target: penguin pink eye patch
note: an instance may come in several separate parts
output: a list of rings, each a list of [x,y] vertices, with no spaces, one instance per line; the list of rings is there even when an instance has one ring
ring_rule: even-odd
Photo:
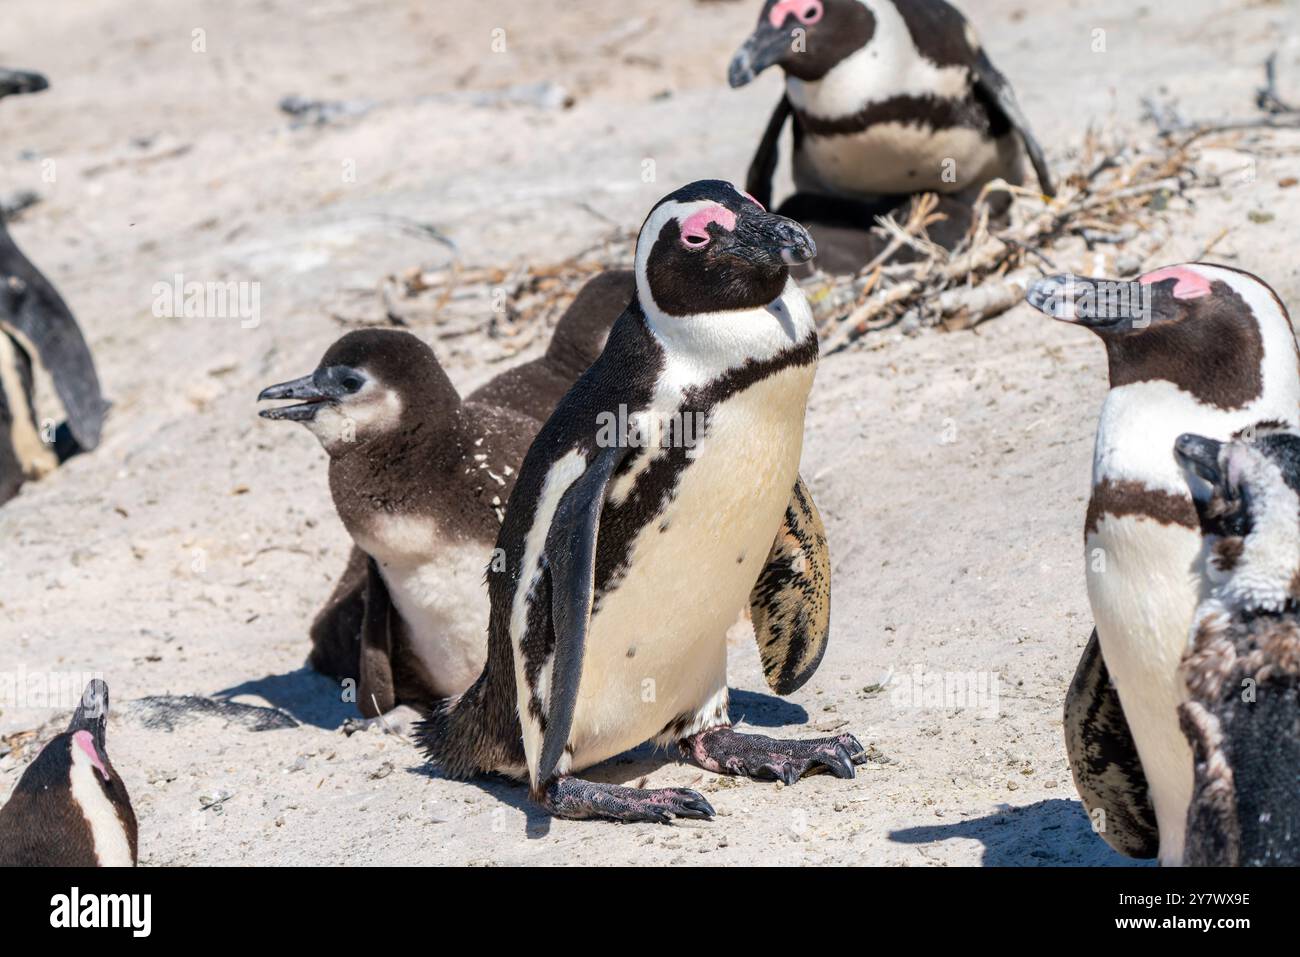
[[[1187,268],[1178,266],[1164,268],[1140,277],[1139,282],[1144,286],[1170,279],[1176,279],[1177,281],[1172,293],[1176,299],[1192,299],[1205,297],[1211,294],[1211,282],[1202,275]]]
[[[800,22],[806,25],[814,24],[822,18],[824,10],[822,0],[781,0],[770,10],[769,19],[772,26],[779,29],[789,15],[793,13]]]
[[[701,210],[691,215],[681,224],[680,231],[682,243],[691,248],[703,248],[711,239],[707,226],[715,222],[726,231],[734,231],[736,223],[735,213],[720,205],[715,205]]]
[[[106,781],[110,779],[109,772],[97,752],[92,735],[88,731],[83,730],[73,733],[73,742],[78,747],[90,758],[92,766],[96,768]]]

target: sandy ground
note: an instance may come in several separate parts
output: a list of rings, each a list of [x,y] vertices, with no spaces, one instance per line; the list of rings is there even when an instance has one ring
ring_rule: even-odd
[[[835,579],[832,645],[816,678],[788,701],[767,696],[752,641],[737,634],[731,654],[735,717],[785,737],[852,729],[875,754],[853,783],[817,776],[791,788],[719,777],[642,749],[594,771],[602,780],[699,787],[720,812],[716,821],[662,827],[553,822],[527,804],[523,788],[495,782],[452,783],[430,773],[405,739],[376,730],[344,734],[345,706],[331,683],[303,670],[307,625],[343,565],[348,541],[329,504],[323,453],[306,431],[256,419],[253,399],[262,385],[307,372],[343,327],[329,316],[342,295],[412,265],[495,265],[561,258],[640,218],[661,194],[699,176],[740,179],[780,84],[775,75],[739,92],[725,87],[725,64],[758,13],[754,2],[605,3],[545,0],[459,4],[387,0],[65,0],[6,0],[0,63],[47,72],[51,92],[3,102],[0,193],[33,188],[44,197],[11,230],[60,287],[88,333],[113,409],[102,446],[0,508],[0,673],[103,672],[119,702],[151,694],[229,694],[290,710],[302,727],[258,733],[209,719],[166,733],[116,718],[109,746],[140,816],[142,864],[632,863],[1124,864],[1090,832],[1066,767],[1060,720],[1062,696],[1090,627],[1079,546],[1096,410],[1105,388],[1102,349],[1086,332],[1055,326],[1023,306],[973,332],[890,338],[823,362],[809,411],[804,467],[829,528]],[[1280,47],[1283,76],[1300,77],[1296,6],[1276,3],[971,0],[964,4],[1055,161],[1068,156],[1091,121],[1140,128],[1140,96],[1175,97],[1189,116],[1248,114],[1264,56]],[[1288,251],[1300,190],[1279,187],[1296,159],[1260,156],[1254,180],[1204,197],[1161,257],[1171,263],[1196,256],[1226,228],[1213,257],[1260,272],[1290,303],[1300,302],[1300,267]],[[180,273],[188,280],[260,282],[262,320],[156,318],[154,285]],[[419,328],[467,390],[501,368],[501,346],[484,335],[441,342],[433,325]],[[963,710],[903,699],[900,680],[971,673],[997,692]],[[330,126],[295,128],[275,104],[292,93],[372,106]],[[481,94],[542,81],[563,86],[571,108],[481,104]],[[0,735],[53,726],[60,712],[0,701]],[[0,756],[0,796],[7,796],[32,752]],[[455,243],[454,250],[411,225],[426,224]]]

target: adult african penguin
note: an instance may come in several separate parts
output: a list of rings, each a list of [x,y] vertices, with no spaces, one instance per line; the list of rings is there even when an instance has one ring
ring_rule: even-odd
[[[296,400],[291,404],[261,410],[263,418],[301,423],[315,435],[329,456],[329,483],[336,510],[356,546],[342,581],[312,628],[312,666],[329,675],[357,680],[359,710],[371,718],[405,702],[418,708],[466,689],[479,674],[486,656],[487,593],[482,581],[519,466],[540,422],[509,410],[461,399],[431,349],[412,334],[395,330],[351,331],[330,347],[312,374],[263,389],[258,400]]]
[[[107,406],[103,398],[91,353],[73,315],[54,287],[17,247],[0,215],[0,504],[12,496],[24,481],[43,477],[71,455],[97,447]],[[49,373],[67,417],[57,430],[43,429],[34,410],[32,360],[39,362]],[[43,91],[48,85],[41,75],[0,69],[0,96]]]
[[[792,172],[797,191],[777,211],[815,225],[814,233],[838,262],[818,264],[838,273],[862,266],[872,244],[863,234],[881,214],[898,214],[909,195],[937,192],[951,224],[936,227],[935,241],[951,246],[970,222],[970,204],[984,184],[999,177],[1016,186],[1024,182],[1024,158],[1027,153],[1045,194],[1054,191],[1046,160],[1006,78],[993,65],[964,16],[943,0],[766,0],[755,29],[731,60],[728,79],[734,88],[747,84],[768,67],[781,66],[787,85],[761,139],[747,176],[746,189],[763,203],[770,203],[780,134],[788,120],[793,120]]]
[[[1188,814],[1184,861],[1191,866],[1300,866],[1300,622],[1300,434],[1263,429],[1251,437],[1224,443],[1190,433],[1177,439],[1176,455],[1194,482],[1209,484],[1210,496],[1197,507],[1210,558],[1206,566],[1210,592],[1196,610],[1180,673],[1188,696],[1180,707],[1181,726],[1191,745],[1194,759],[1193,790]]]
[[[66,731],[51,740],[24,772],[5,805],[0,810],[0,866],[57,866],[62,867],[135,866],[138,856],[138,826],[126,788],[106,753],[106,732],[109,701],[107,684],[97,679],[89,683]]]
[[[814,768],[851,778],[863,751],[852,735],[795,742],[734,733],[729,725],[725,634],[741,608],[750,604],[768,681],[783,694],[804,683],[821,660],[829,628],[829,564],[822,522],[798,473],[806,401],[817,365],[818,343],[808,304],[788,270],[816,252],[803,226],[769,212],[728,182],[701,180],[663,197],[644,221],[635,250],[636,296],[613,327],[603,353],[565,397],[528,451],[497,542],[506,570],[488,574],[491,605],[488,663],[466,694],[440,707],[418,736],[433,760],[455,778],[491,771],[530,779],[532,797],[558,817],[667,822],[675,817],[712,817],[713,808],[691,789],[640,789],[582,780],[575,773],[648,740],[677,745],[685,756],[712,771],[794,781]]]
[[[1203,483],[1190,488],[1173,450],[1177,436],[1189,431],[1223,441],[1242,430],[1300,424],[1300,363],[1289,316],[1275,293],[1254,275],[1222,266],[1194,263],[1158,269],[1131,283],[1060,276],[1040,280],[1028,289],[1028,302],[1050,316],[1088,328],[1102,339],[1108,356],[1110,388],[1101,410],[1092,467],[1092,491],[1085,522],[1087,587],[1096,626],[1066,697],[1065,724],[1067,749],[1079,791],[1107,843],[1130,856],[1156,856],[1165,864],[1181,863],[1193,777],[1191,752],[1179,726],[1178,708],[1186,693],[1177,675],[1193,613],[1205,590],[1205,548],[1195,505],[1209,494]]]

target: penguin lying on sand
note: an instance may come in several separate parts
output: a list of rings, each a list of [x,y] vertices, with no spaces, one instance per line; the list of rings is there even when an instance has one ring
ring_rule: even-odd
[[[793,122],[793,175],[797,191],[777,211],[809,225],[819,245],[818,267],[835,273],[857,270],[876,252],[879,241],[866,232],[880,215],[899,212],[911,195],[935,191],[948,221],[932,228],[931,238],[950,248],[965,233],[971,220],[971,204],[984,184],[999,177],[1016,186],[1023,182],[1026,153],[1046,194],[1054,194],[1046,160],[1007,80],[993,65],[964,16],[943,0],[766,0],[756,28],[731,60],[728,79],[733,87],[745,85],[770,66],[780,66],[786,75],[786,89],[763,135],[747,176],[746,190],[769,206],[779,138],[787,120]]]
[[[91,354],[77,323],[57,291],[14,244],[0,216],[0,504],[12,497],[24,480],[40,478],[76,452],[92,450],[98,445],[106,408]],[[32,361],[37,360],[48,370],[68,419],[54,434],[45,435],[34,411]],[[0,70],[0,96],[43,90],[47,85],[40,75]]]
[[[316,436],[330,457],[329,482],[336,510],[360,551],[365,552],[365,600],[360,610],[347,601],[361,564],[356,555],[325,612],[333,617],[314,626],[311,665],[325,673],[358,681],[358,706],[367,717],[383,713],[402,703],[425,708],[434,700],[465,690],[481,670],[486,654],[487,597],[482,580],[519,465],[540,423],[508,410],[462,400],[430,348],[411,334],[393,330],[363,330],[348,333],[328,349],[313,374],[263,389],[258,400],[298,400],[295,404],[261,410],[262,418],[300,422]]]
[[[1209,556],[1210,595],[1197,609],[1181,671],[1188,698],[1180,707],[1181,726],[1192,746],[1195,767],[1184,863],[1196,866],[1300,866],[1300,476],[1300,436],[1290,432],[1262,433],[1252,441],[1219,442],[1202,436],[1184,435],[1177,442],[1176,453],[1195,484],[1208,483],[1211,496],[1197,507]]]
[[[528,451],[497,542],[506,569],[488,573],[491,604],[488,664],[465,694],[439,707],[418,735],[428,754],[452,777],[494,772],[530,779],[532,796],[557,817],[667,822],[675,817],[711,818],[714,809],[690,789],[647,790],[581,780],[577,772],[649,740],[677,744],[684,755],[711,771],[793,781],[818,768],[849,779],[865,756],[853,735],[790,742],[730,730],[725,634],[743,605],[750,604],[768,681],[782,694],[804,683],[821,660],[829,628],[829,562],[820,518],[798,474],[805,406],[819,357],[810,308],[788,268],[811,258],[816,248],[803,226],[768,212],[729,183],[703,180],[661,199],[643,223],[636,249],[636,296],[612,329],[604,352],[565,397]]]
[[[1039,280],[1028,289],[1029,303],[1049,315],[1090,329],[1104,341],[1109,363],[1110,388],[1101,411],[1093,463],[1092,494],[1085,523],[1085,553],[1089,598],[1096,626],[1068,692],[1065,707],[1066,745],[1076,785],[1104,840],[1121,853],[1177,865],[1183,858],[1184,834],[1193,781],[1192,755],[1179,726],[1178,708],[1185,695],[1178,673],[1192,617],[1204,589],[1204,547],[1196,507],[1208,490],[1189,486],[1173,450],[1177,436],[1190,431],[1224,441],[1243,429],[1300,426],[1300,364],[1289,316],[1274,292],[1254,275],[1226,267],[1192,263],[1155,270],[1132,283],[1061,276]]]
[[[23,773],[7,803],[0,810],[0,866],[58,866],[62,867],[135,866],[138,855],[138,828],[127,790],[106,752],[106,730],[109,701],[107,684],[97,679],[89,683],[67,730],[53,739]]]

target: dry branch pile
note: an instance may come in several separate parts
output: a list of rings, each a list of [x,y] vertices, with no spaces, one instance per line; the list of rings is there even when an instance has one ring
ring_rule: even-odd
[[[847,348],[871,331],[892,328],[909,333],[924,327],[969,328],[1018,304],[1028,283],[1041,274],[1069,272],[1120,279],[1135,276],[1152,263],[1173,234],[1175,218],[1190,209],[1196,191],[1248,184],[1254,177],[1254,161],[1242,141],[1300,127],[1300,114],[1278,95],[1272,59],[1256,102],[1262,112],[1253,118],[1187,122],[1172,107],[1144,104],[1156,130],[1146,143],[1125,142],[1114,130],[1090,129],[1072,157],[1057,166],[1058,194],[1054,199],[998,181],[988,185],[975,205],[970,230],[953,249],[941,248],[926,235],[939,216],[934,195],[916,197],[902,219],[883,217],[875,228],[884,243],[882,252],[855,275],[833,277],[820,273],[804,281],[823,340],[824,354]],[[619,230],[574,257],[544,267],[415,269],[382,282],[377,304],[370,289],[363,316],[334,314],[344,324],[385,323],[428,326],[434,338],[446,340],[483,332],[504,343],[502,359],[509,358],[546,335],[583,283],[604,268],[629,268],[636,235]],[[1226,151],[1236,161],[1217,164],[1206,157]],[[906,249],[912,261],[898,262],[895,255]],[[989,207],[1006,208],[995,220]],[[1201,253],[1208,254],[1220,236]]]

